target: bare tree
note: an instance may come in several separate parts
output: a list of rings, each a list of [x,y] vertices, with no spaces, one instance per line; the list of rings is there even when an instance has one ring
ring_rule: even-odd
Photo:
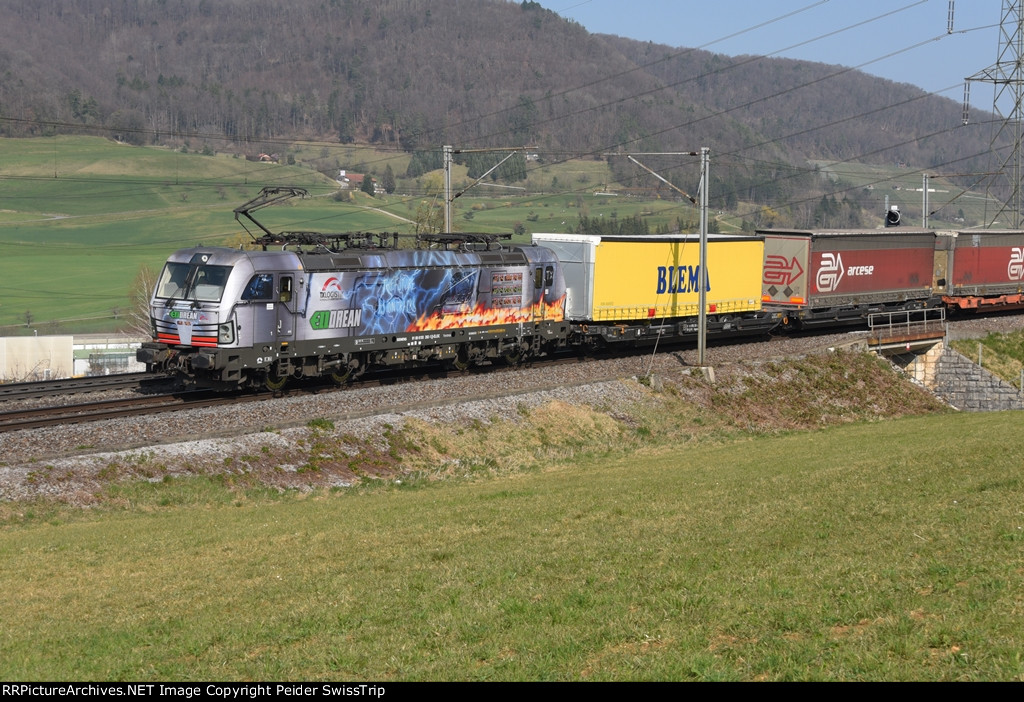
[[[429,234],[441,232],[443,228],[444,219],[442,209],[436,205],[436,200],[433,202],[421,202],[417,209],[414,217],[415,225],[415,232],[418,234]]]
[[[152,335],[152,330],[150,318],[150,300],[155,287],[157,274],[148,264],[141,264],[132,284],[130,294],[130,307],[126,315],[124,328],[126,332],[144,339],[150,339]]]

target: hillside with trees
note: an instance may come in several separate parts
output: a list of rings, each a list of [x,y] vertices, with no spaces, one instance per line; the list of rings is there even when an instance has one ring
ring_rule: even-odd
[[[594,34],[533,2],[497,0],[294,0],[286,5],[263,0],[7,0],[0,29],[0,132],[4,137],[97,132],[135,144],[188,144],[200,149],[205,140],[229,140],[235,150],[255,155],[297,138],[343,144],[355,142],[434,155],[443,142],[470,148],[531,144],[549,159],[601,155],[616,150],[680,150],[711,146],[716,156],[717,207],[729,208],[737,201],[770,204],[801,192],[806,207],[820,209],[819,197],[829,189],[806,164],[813,159],[858,161],[960,172],[985,170],[989,131],[982,126],[963,127],[958,103],[849,69],[793,60],[726,56]],[[646,181],[622,159],[611,159],[616,179],[627,185]],[[521,176],[522,163],[511,162],[504,177]]]

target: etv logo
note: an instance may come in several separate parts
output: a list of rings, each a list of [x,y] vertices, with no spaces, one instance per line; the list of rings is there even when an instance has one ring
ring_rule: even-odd
[[[837,253],[824,253],[822,257],[816,277],[816,283],[817,287],[820,292],[834,292],[842,279],[843,275],[843,265],[841,254]]]
[[[1024,279],[1024,247],[1013,247],[1010,251],[1010,259],[1007,270],[1008,279],[1015,282]]]

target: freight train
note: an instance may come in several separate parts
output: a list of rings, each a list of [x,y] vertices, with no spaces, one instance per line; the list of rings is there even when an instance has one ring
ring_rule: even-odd
[[[143,344],[136,355],[149,371],[174,376],[186,385],[226,390],[257,386],[280,389],[292,378],[328,376],[340,384],[371,369],[443,364],[459,368],[498,362],[512,364],[556,353],[689,340],[697,337],[700,287],[705,286],[708,337],[767,334],[777,327],[786,329],[863,323],[872,313],[942,307],[955,310],[1020,308],[1024,301],[1024,231],[939,232],[918,228],[850,231],[761,231],[749,236],[710,235],[702,272],[697,235],[615,237],[569,234],[534,234],[531,245],[507,245],[494,235],[445,234],[419,238],[416,249],[399,249],[398,236],[271,234],[256,239],[263,251],[200,247],[177,251],[167,260],[151,299],[152,341]]]
[[[278,390],[291,378],[329,376],[340,383],[369,369],[443,363],[459,368],[495,362],[513,363],[570,350],[695,337],[700,278],[707,287],[709,334],[765,333],[780,321],[780,314],[763,310],[759,280],[764,238],[715,236],[708,244],[708,272],[701,277],[697,237],[690,235],[631,238],[537,234],[533,245],[504,246],[492,236],[454,234],[422,237],[418,249],[398,249],[381,237],[273,237],[280,250],[252,251],[203,246],[172,253],[157,282],[151,302],[152,341],[143,344],[136,355],[149,371],[174,375],[189,386],[230,389],[259,385]]]

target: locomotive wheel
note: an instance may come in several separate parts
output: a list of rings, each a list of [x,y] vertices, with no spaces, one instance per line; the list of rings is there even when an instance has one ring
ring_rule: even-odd
[[[515,351],[506,353],[504,357],[505,362],[510,366],[518,366],[522,360],[522,353],[520,349]]]
[[[452,367],[460,371],[464,371],[468,369],[470,365],[468,354],[464,346],[460,347],[456,358],[451,361]]]
[[[269,371],[264,380],[264,384],[267,389],[276,392],[281,390],[287,385],[288,375],[281,376],[275,371]]]
[[[342,372],[332,372],[330,375],[332,381],[339,386],[345,385],[352,375],[352,369],[348,367]]]

